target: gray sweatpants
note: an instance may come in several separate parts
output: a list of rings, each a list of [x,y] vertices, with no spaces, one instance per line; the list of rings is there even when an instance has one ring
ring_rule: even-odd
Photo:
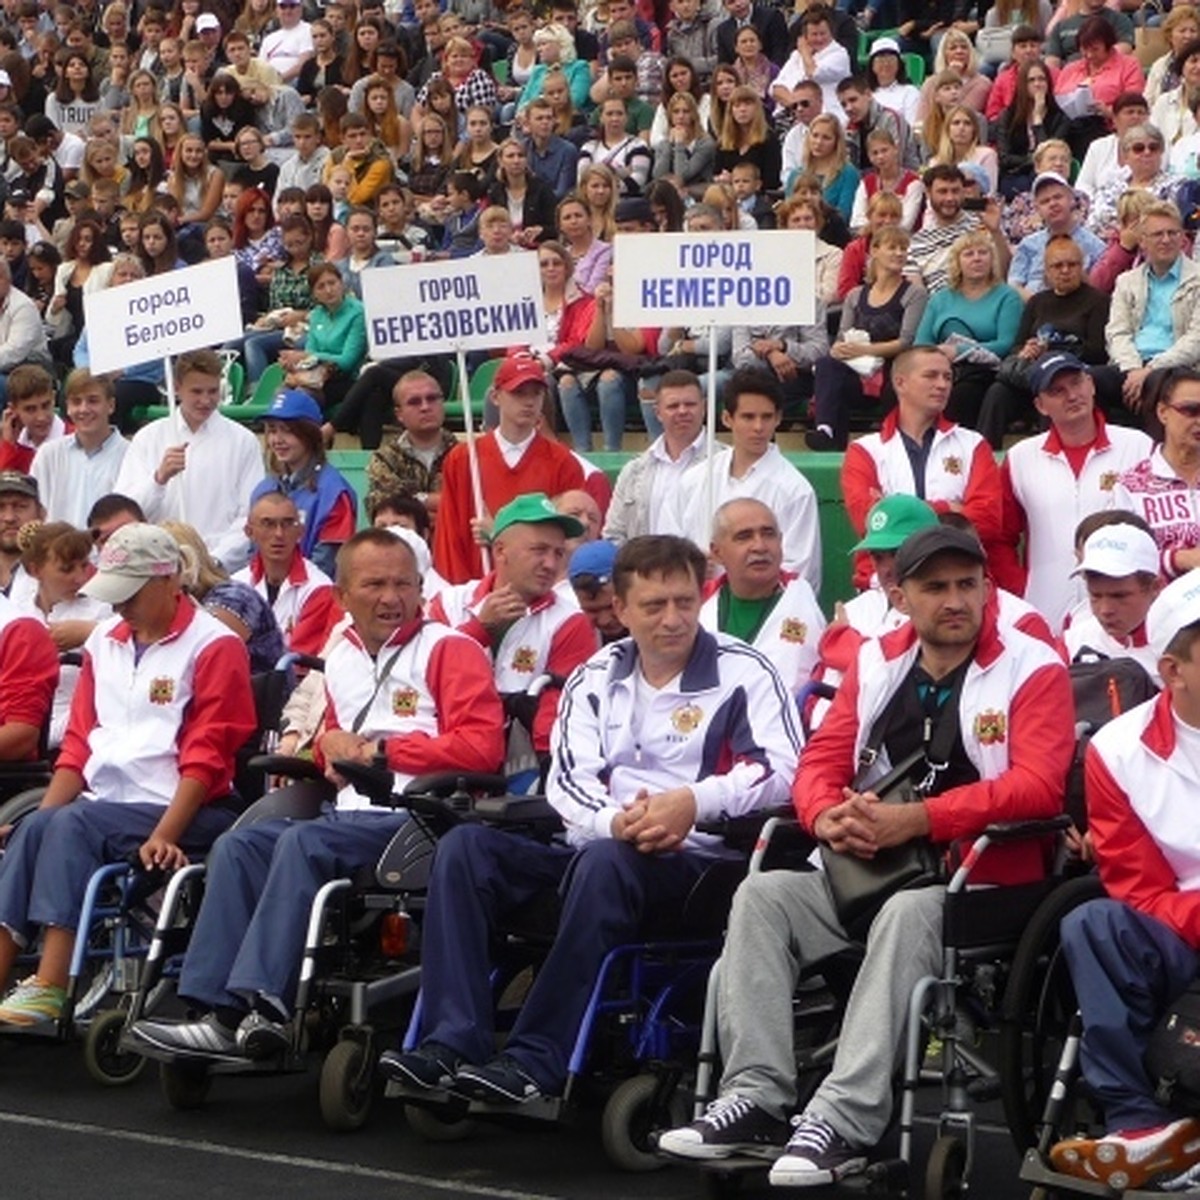
[[[720,1093],[745,1095],[775,1117],[784,1117],[795,1105],[797,1097],[791,1003],[801,971],[851,946],[837,918],[823,873],[777,871],[753,874],[742,883],[735,897],[721,963],[717,1034],[724,1064]],[[908,1001],[918,979],[941,970],[943,887],[899,892],[886,903],[869,930],[866,955],[849,1000],[832,1070],[806,1109],[825,1118],[852,1145],[871,1148],[881,1140],[891,1115],[893,1073],[902,1056]]]

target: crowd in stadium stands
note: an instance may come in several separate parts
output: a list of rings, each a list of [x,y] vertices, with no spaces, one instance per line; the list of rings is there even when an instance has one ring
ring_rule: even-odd
[[[568,831],[564,844],[523,850],[475,825],[447,839],[436,857],[425,940],[426,1036],[413,1053],[384,1055],[392,1079],[507,1103],[561,1090],[576,1016],[604,947],[689,888],[711,848],[695,822],[794,799],[800,819],[835,851],[863,856],[918,836],[951,843],[993,820],[1057,812],[1072,751],[1065,662],[1130,656],[1165,690],[1133,766],[1107,740],[1087,765],[1104,816],[1075,851],[1095,858],[1122,917],[1087,918],[1073,934],[1071,969],[1089,982],[1083,1069],[1110,1112],[1107,1137],[1057,1153],[1060,1168],[1089,1178],[1158,1152],[1159,1175],[1195,1165],[1200,1124],[1161,1110],[1128,1058],[1154,1022],[1142,975],[1182,980],[1197,969],[1196,877],[1196,822],[1130,815],[1129,780],[1198,780],[1200,574],[1200,8],[1088,0],[871,0],[778,7],[760,0],[342,0],[2,1],[0,38],[0,762],[59,755],[42,810],[12,831],[0,868],[0,972],[45,928],[37,968],[0,1002],[0,1026],[52,1021],[61,1013],[82,879],[107,855],[170,868],[216,843],[211,870],[254,879],[252,892],[210,887],[180,987],[203,1019],[143,1022],[135,1034],[159,1049],[223,1059],[285,1044],[303,916],[292,900],[374,857],[403,818],[370,812],[332,763],[385,753],[398,784],[427,770],[535,766]],[[790,1010],[785,944],[836,952],[847,940],[818,879],[739,892],[733,972],[722,999],[723,1094],[704,1118],[664,1136],[665,1151],[693,1159],[777,1146],[776,1183],[813,1185],[853,1172],[888,1123],[890,1076],[911,978],[940,961],[939,898],[883,908],[832,1073],[789,1133],[791,1050],[762,994]],[[470,454],[446,418],[455,363],[438,354],[368,363],[363,273],[482,254],[537,255],[548,341],[469,359],[490,380],[484,425]],[[812,232],[812,324],[625,329],[614,325],[613,239],[761,228]],[[243,336],[106,375],[91,371],[85,297],[222,256],[236,261]],[[334,812],[297,830],[281,820],[230,833],[232,752],[254,726],[249,674],[268,670],[286,648],[326,659],[291,695],[278,733],[280,752],[310,751],[340,791]],[[490,1060],[489,1015],[462,1001],[486,975],[484,893],[501,906],[563,883],[563,930],[500,1059]],[[849,770],[868,735],[899,759],[948,711],[962,726],[924,804],[868,818],[870,794]],[[854,535],[853,594],[824,595],[817,493],[775,435],[801,427],[811,462],[832,451]],[[813,678],[842,685],[803,752],[793,698]],[[339,433],[371,452],[362,531],[356,490],[327,458]],[[650,441],[611,480],[586,455],[644,425]],[[1154,943],[1143,962],[1112,966],[1096,948],[1128,936]],[[988,858],[998,883],[1024,881],[1031,866],[1016,850]],[[705,395],[717,388],[721,445],[706,458]],[[236,420],[240,388],[261,400],[254,429]]]

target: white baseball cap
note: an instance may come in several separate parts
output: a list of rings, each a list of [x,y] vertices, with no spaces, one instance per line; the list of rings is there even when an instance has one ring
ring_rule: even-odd
[[[1157,576],[1159,570],[1159,552],[1153,537],[1144,530],[1133,525],[1118,524],[1105,526],[1094,531],[1084,543],[1082,559],[1072,574],[1094,573],[1111,578],[1124,578],[1140,572]]]
[[[1146,620],[1146,632],[1149,645],[1157,657],[1161,657],[1167,646],[1181,629],[1200,621],[1200,568],[1191,571],[1173,581],[1159,593],[1149,609]]]
[[[197,32],[203,32],[207,30],[220,30],[221,26],[218,17],[212,13],[201,13],[196,18],[194,27]]]

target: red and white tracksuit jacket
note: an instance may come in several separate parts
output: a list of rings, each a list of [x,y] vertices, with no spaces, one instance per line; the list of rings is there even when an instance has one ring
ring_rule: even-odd
[[[278,589],[272,609],[288,650],[317,656],[342,613],[332,580],[310,561],[304,558],[297,546],[287,576]],[[233,578],[254,588],[262,597],[270,602],[266,577],[261,557],[256,551],[247,567],[236,573]]]

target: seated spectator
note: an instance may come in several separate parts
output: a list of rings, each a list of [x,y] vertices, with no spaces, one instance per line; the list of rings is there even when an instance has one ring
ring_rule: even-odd
[[[54,377],[40,365],[17,366],[10,375],[7,404],[0,416],[0,470],[28,471],[38,449],[49,442],[61,439],[66,431],[64,423],[55,411],[56,387]]]
[[[1101,185],[1110,180],[1121,164],[1119,144],[1124,133],[1133,126],[1146,125],[1149,121],[1149,107],[1145,97],[1140,91],[1125,92],[1113,102],[1112,132],[1094,139],[1089,145],[1075,182],[1075,187],[1093,201]]]
[[[655,142],[653,173],[655,179],[671,176],[678,179],[681,185],[689,187],[711,181],[715,167],[716,142],[705,133],[700,110],[691,92],[679,90],[666,103],[668,129],[661,139]]]
[[[53,1022],[61,1015],[79,911],[90,875],[101,865],[136,852],[144,868],[172,869],[207,851],[215,837],[232,823],[236,812],[228,802],[235,753],[254,730],[255,717],[246,652],[230,631],[182,595],[180,548],[165,531],[136,523],[116,532],[101,551],[98,573],[83,587],[83,594],[113,605],[121,614],[98,627],[89,640],[64,742],[42,806],[18,825],[0,866],[0,973],[6,978],[37,925],[44,931],[37,971],[13,989],[0,1006],[0,1024],[33,1025]],[[36,629],[54,657],[48,634],[30,618],[15,627]],[[11,685],[3,694],[16,698]]]
[[[727,106],[722,125],[718,133],[715,167],[715,177],[720,182],[738,161],[751,160],[758,166],[764,187],[768,192],[780,187],[781,155],[780,143],[769,126],[762,102],[753,89],[740,85],[734,89]]]
[[[1088,600],[1072,612],[1063,634],[1063,644],[1071,663],[1126,657],[1142,665],[1157,687],[1161,687],[1156,650],[1149,645],[1146,626],[1147,615],[1160,589],[1158,548],[1152,535],[1131,524],[1106,524],[1092,533],[1083,543],[1082,557],[1073,575],[1082,576]]]
[[[495,683],[511,724],[507,770],[522,765],[528,746],[544,770],[563,681],[596,651],[599,639],[589,619],[555,585],[566,569],[568,538],[580,538],[585,529],[578,519],[559,512],[543,493],[531,493],[517,497],[498,511],[490,538],[494,570],[482,579],[448,587],[430,604],[430,617],[472,637],[487,651],[492,662]],[[529,692],[530,683],[548,674],[551,681],[533,696]]]
[[[281,161],[276,193],[291,187],[302,187],[305,191],[322,182],[331,151],[320,141],[320,125],[315,115],[310,113],[301,113],[295,117],[289,126],[293,150]]]
[[[700,131],[707,133],[712,101],[711,97],[705,90],[701,74],[707,79],[711,68],[701,69],[691,56],[677,56],[668,59],[665,70],[661,100],[656,110],[648,141],[655,147],[666,138],[671,126],[670,111],[670,100],[678,94],[689,94],[698,106]],[[685,0],[686,4],[695,0]]]
[[[1003,532],[1000,546],[990,562],[999,585],[1024,597],[1040,611],[1053,631],[1060,630],[1071,609],[1083,600],[1078,581],[1070,574],[1075,561],[1072,532],[1087,515],[1112,508],[1115,478],[1145,459],[1151,451],[1151,441],[1143,431],[1107,425],[1103,412],[1097,409],[1094,375],[1077,355],[1059,351],[1037,358],[1027,381],[1039,414],[1049,423],[1049,431],[1022,440],[1010,447],[1001,470]],[[1024,565],[1017,564],[1015,551],[1023,538]],[[1077,248],[1056,242],[1066,258]]]
[[[306,216],[290,216],[277,225],[280,254],[271,271],[267,297],[267,313],[249,328],[241,346],[248,379],[253,382],[258,380],[287,344],[289,328],[303,327],[308,319],[313,303],[308,277],[314,258],[314,233],[312,224]]]
[[[700,590],[705,571],[703,554],[677,539],[639,539],[622,548],[614,567],[615,610],[632,635],[601,651],[572,677],[555,733],[547,795],[567,824],[569,847],[540,845],[485,826],[463,827],[441,841],[429,892],[422,969],[424,1013],[419,1046],[413,1053],[386,1053],[381,1066],[387,1076],[420,1088],[442,1087],[453,1077],[455,1091],[505,1104],[561,1093],[566,1082],[568,1057],[603,957],[611,947],[634,938],[649,912],[673,911],[690,889],[708,858],[692,827],[710,811],[743,812],[777,803],[795,767],[796,733],[791,716],[778,702],[779,676],[763,657],[699,629]],[[495,1051],[487,949],[494,920],[481,900],[486,890],[497,895],[501,915],[520,901],[534,880],[542,887],[567,879],[557,937],[498,1060]],[[657,647],[649,614],[671,604],[682,630],[667,649]],[[614,742],[600,736],[605,725],[631,732],[648,705],[665,716]],[[690,685],[701,661],[708,665],[710,683],[702,710]],[[702,747],[733,768],[701,781]],[[696,709],[696,727],[681,735],[665,714]]]
[[[1022,23],[1013,26],[1010,37],[1011,50],[1009,59],[997,69],[983,112],[989,123],[996,123],[1002,112],[1012,104],[1016,91],[1019,72],[1029,62],[1042,59],[1043,36],[1040,30],[1041,21],[1025,22],[1019,10],[1012,9],[1009,16],[1022,19]],[[997,7],[989,11],[985,19],[985,27],[992,28],[993,24],[1004,25]],[[1056,70],[1050,69],[1051,84],[1056,74]]]
[[[1169,153],[1182,140],[1196,133],[1198,128],[1194,114],[1193,103],[1196,91],[1200,84],[1200,38],[1196,38],[1180,50],[1176,57],[1176,70],[1180,77],[1180,84],[1162,93],[1151,104],[1149,121],[1162,133]]]
[[[436,517],[440,500],[443,466],[447,455],[459,443],[455,435],[445,428],[444,396],[439,381],[424,371],[414,370],[401,375],[391,391],[395,418],[402,431],[397,437],[382,443],[368,462],[366,508],[373,513],[383,497],[404,493],[418,500],[432,516]]]
[[[510,214],[519,213],[519,219],[514,220],[514,233],[518,244],[528,248],[555,235],[554,225],[556,198],[550,186],[530,171],[524,146],[513,137],[501,144],[495,182],[488,195],[488,204],[504,207]]]
[[[1088,220],[1088,226],[1102,238],[1111,238],[1115,232],[1118,202],[1128,191],[1147,191],[1159,200],[1172,200],[1179,181],[1170,171],[1164,160],[1164,143],[1161,133],[1151,124],[1130,126],[1121,137],[1119,145],[1122,163],[1097,190]]]
[[[753,162],[746,161],[737,164],[730,173],[730,186],[734,193],[740,213],[748,215],[758,229],[776,229],[776,217],[773,205],[763,192],[761,178],[758,168]],[[661,228],[662,232],[682,232],[683,208],[679,204],[679,223]],[[668,196],[679,197],[674,185],[664,180],[655,186],[663,189]]]
[[[727,634],[754,646],[778,670],[785,686],[794,697],[809,682],[817,662],[817,646],[826,622],[808,581],[782,570],[782,538],[775,513],[759,500],[746,498],[728,500],[714,512],[710,556],[719,573],[706,585],[699,619],[703,628]]]
[[[783,415],[784,395],[774,374],[758,369],[737,369],[727,384],[722,397],[722,422],[731,434],[731,445],[718,447],[712,469],[711,503],[713,512],[729,499],[744,497],[760,500],[775,513],[783,538],[783,569],[802,575],[817,593],[821,579],[821,538],[814,491],[804,476],[783,457],[773,438]],[[711,543],[712,529],[707,496],[710,464],[702,458],[686,470],[673,494],[672,509],[665,519],[697,545]]]
[[[1054,22],[1046,47],[1046,57],[1051,66],[1057,69],[1065,63],[1079,60],[1082,56],[1081,35],[1083,27],[1089,19],[1095,16],[1102,17],[1116,34],[1116,45],[1124,54],[1132,54],[1134,49],[1134,23],[1128,15],[1118,10],[1109,9],[1098,0],[1084,0],[1077,12]]]
[[[1049,139],[1069,140],[1071,121],[1059,106],[1053,91],[1049,67],[1037,57],[1021,66],[1012,102],[996,117],[993,125],[999,166],[1001,195],[1008,201],[1029,188],[1037,173],[1034,166],[1033,155],[1038,146]]]
[[[740,85],[752,89],[770,113],[775,106],[771,92],[772,82],[780,69],[768,58],[763,49],[763,42],[757,30],[751,25],[738,30],[735,46],[735,56],[732,66]]]
[[[913,235],[904,274],[922,285],[931,294],[945,287],[951,247],[964,235],[977,229],[980,222],[976,214],[963,211],[962,204],[965,181],[961,172],[956,166],[938,165],[929,169],[924,176],[926,199],[926,217],[923,227]]]
[[[1146,631],[1165,687],[1157,697],[1115,718],[1093,737],[1085,760],[1088,830],[1105,897],[1076,907],[1061,923],[1063,950],[1080,1003],[1083,1031],[1080,1060],[1084,1081],[1103,1109],[1104,1134],[1094,1138],[1070,1138],[1049,1149],[1055,1171],[1132,1189],[1184,1182],[1200,1158],[1200,1124],[1163,1103],[1145,1066],[1146,1047],[1171,998],[1179,997],[1195,979],[1197,962],[1194,928],[1195,895],[1189,877],[1196,854],[1194,829],[1189,818],[1191,772],[1186,751],[1198,722],[1193,667],[1197,635],[1196,576],[1189,575],[1163,589],[1149,611]],[[1117,946],[1137,946],[1133,960],[1113,952]]]
[[[372,204],[382,188],[393,179],[394,171],[391,158],[373,139],[366,117],[356,113],[347,113],[341,120],[341,144],[335,148],[325,169],[325,180],[327,184],[336,166],[350,168],[351,180],[347,198],[351,205],[362,206]]]
[[[848,160],[845,136],[837,119],[827,114],[819,114],[810,122],[808,138],[808,150],[805,161],[805,175],[815,175],[822,185],[822,200],[838,211],[845,222],[850,220],[855,194],[859,184],[859,172]],[[786,191],[790,196],[795,191],[796,179],[794,175],[787,183]]]
[[[299,513],[300,553],[328,576],[335,568],[336,554],[354,532],[357,519],[357,497],[344,475],[327,462],[321,427],[322,413],[315,400],[305,392],[283,390],[275,397],[263,420],[269,475],[257,485],[251,497],[251,504],[264,494],[279,493],[291,499]]]
[[[798,98],[795,89],[798,82],[811,81],[821,86],[823,111],[836,117],[842,117],[842,108],[839,102],[839,84],[853,73],[850,58],[844,46],[834,39],[830,12],[819,4],[806,10],[793,28],[795,35],[795,47],[780,69],[771,87],[771,97],[780,108],[789,110]]]
[[[308,330],[302,348],[281,350],[278,361],[284,366],[287,386],[304,390],[317,397],[328,421],[336,421],[336,408],[345,399],[366,356],[366,329],[362,300],[348,293],[339,269],[334,264],[324,263],[310,268],[309,285],[314,303],[310,313]],[[366,221],[367,217],[356,214],[354,221]],[[374,224],[371,218],[370,229],[373,238]]]
[[[865,282],[871,241],[875,234],[885,228],[893,228],[902,225],[903,206],[900,198],[889,192],[881,191],[874,194],[866,207],[866,220],[864,230],[844,247],[838,279],[838,302],[843,301],[849,291]],[[923,200],[924,190],[918,182],[917,191]]]
[[[411,152],[408,175],[408,182],[418,203],[427,202],[440,193],[450,172],[454,138],[452,131],[439,114],[431,112],[421,122]]]
[[[1001,631],[989,605],[983,550],[972,534],[934,526],[912,535],[896,553],[897,588],[912,621],[889,637],[862,642],[826,718],[804,751],[802,771],[793,792],[807,829],[837,852],[869,856],[883,840],[895,845],[923,835],[944,843],[960,833],[968,840],[999,815],[1044,816],[1060,812],[1075,738],[1061,715],[1072,710],[1067,670],[1051,649],[1017,632]],[[833,1066],[792,1129],[785,1119],[796,1103],[791,995],[801,969],[850,946],[821,873],[779,871],[749,875],[735,899],[721,970],[722,992],[718,1013],[724,1070],[718,1099],[692,1124],[661,1134],[660,1148],[687,1158],[717,1158],[748,1150],[767,1155],[790,1140],[770,1170],[773,1185],[815,1187],[866,1171],[868,1150],[884,1138],[894,1102],[894,1067],[907,1023],[905,1004],[919,979],[940,969],[944,889],[935,886],[893,893],[871,924],[866,960],[853,988]],[[951,694],[937,718],[958,725],[952,766],[937,775],[928,798],[913,805],[874,805],[870,822],[860,822],[870,784],[885,768],[858,770],[855,749],[872,740],[886,746],[890,764],[915,751],[914,780],[928,769],[913,736],[920,727],[920,703],[901,720],[902,699],[932,681]],[[1037,849],[1002,848],[975,868],[982,878],[998,883],[1039,877],[1043,869]],[[996,691],[987,703],[1008,714],[1009,735],[996,755],[983,758],[975,705],[964,697],[979,684]],[[953,647],[945,645],[939,606],[919,593],[928,588],[942,596],[949,586],[959,595],[959,631]]]
[[[943,71],[954,71],[962,83],[961,103],[978,114],[984,112],[992,85],[991,79],[981,71],[979,57],[969,35],[961,30],[951,28],[939,41],[933,59],[932,72],[920,89],[921,101],[918,107],[918,121],[926,121],[935,102],[936,79]]]
[[[497,102],[496,84],[490,75],[478,66],[474,49],[466,38],[456,36],[449,39],[443,49],[440,69],[434,72],[417,94],[412,113],[414,126],[421,126],[428,107],[428,88],[433,81],[444,79],[452,88],[454,105],[458,112],[464,113],[473,105],[483,105],[490,110],[495,109]]]
[[[1030,382],[1037,363],[1046,354],[1065,353],[1094,367],[1108,363],[1104,332],[1110,309],[1110,297],[1086,282],[1083,252],[1075,240],[1066,235],[1057,235],[1046,242],[1043,273],[1049,276],[1049,286],[1030,297],[1022,311],[1012,350],[1000,365],[996,379],[987,390],[979,414],[978,429],[996,450],[1002,449],[1005,435],[1014,418],[1024,415],[1034,398]],[[1116,413],[1121,405],[1119,382],[1108,370],[1098,372],[1094,378],[1098,387],[1103,389],[1103,411]]]
[[[974,429],[978,419],[984,391],[995,378],[1000,362],[1012,348],[1022,312],[1021,297],[1004,281],[992,235],[981,230],[961,236],[949,249],[948,286],[931,294],[914,337],[918,345],[936,345],[953,364],[954,381],[947,411],[949,418]]]
[[[920,176],[913,171],[902,166],[897,142],[886,129],[874,129],[866,136],[866,152],[871,168],[863,173],[856,188],[849,223],[851,229],[857,236],[864,236],[875,230],[868,228],[872,201],[879,196],[895,196],[900,202],[899,222],[910,234],[915,229],[923,208],[924,194]]]
[[[1044,226],[1030,188],[1013,196],[1004,206],[1001,221],[1001,227],[1008,241],[1015,245],[1030,234],[1038,231]],[[1060,139],[1046,139],[1033,150],[1032,159],[1035,176],[1050,173],[1069,180],[1074,166],[1070,146]],[[1085,222],[1090,212],[1091,200],[1076,188],[1075,208],[1080,220]]]
[[[566,355],[586,342],[595,319],[595,299],[578,288],[574,282],[574,263],[570,251],[559,241],[549,240],[537,247],[542,290],[543,310],[546,316],[546,329],[551,338],[549,342],[528,347],[538,357],[547,371],[553,371]]]
[[[1198,165],[1200,158],[1200,124],[1194,131],[1178,139],[1170,148],[1168,160],[1168,168],[1171,173],[1186,179],[1194,179],[1200,172]],[[1197,112],[1200,111],[1200,87],[1188,89],[1188,111],[1191,119],[1195,125]],[[1200,52],[1200,40],[1197,45]]]
[[[550,101],[555,112],[557,131],[563,137],[578,133],[585,125],[576,125],[576,119],[582,120],[576,110],[589,107],[592,81],[589,61],[577,54],[570,31],[560,24],[552,23],[539,29],[533,34],[539,60],[525,84],[517,103],[518,115],[535,98],[542,97]]]
[[[118,474],[115,490],[137,501],[150,520],[190,519],[223,567],[236,570],[246,563],[249,551],[243,530],[248,514],[249,497],[264,472],[257,437],[219,412],[221,361],[213,351],[199,351],[180,354],[174,362],[178,414],[158,419],[143,427],[132,440]]]
[[[248,565],[233,577],[233,581],[253,588],[270,607],[286,648],[297,653],[319,655],[342,612],[334,593],[332,579],[303,553],[301,542],[305,532],[305,523],[293,498],[280,491],[259,490],[252,502],[245,533],[254,548]]]
[[[243,265],[250,267],[261,286],[267,286],[276,263],[284,259],[280,229],[275,220],[269,191],[258,188],[247,188],[239,197],[235,208],[233,229],[235,258]]]
[[[1046,245],[1054,237],[1069,237],[1079,246],[1083,255],[1085,271],[1091,271],[1104,252],[1104,243],[1082,223],[1077,195],[1063,176],[1047,171],[1039,174],[1034,181],[1031,192],[1042,225],[1041,229],[1024,237],[1014,249],[1007,280],[1026,299],[1048,286],[1043,269]]]
[[[907,232],[894,226],[881,228],[872,238],[866,284],[851,289],[842,308],[838,338],[831,345],[829,355],[818,360],[814,369],[814,405],[813,427],[804,437],[809,450],[846,450],[851,414],[868,395],[889,410],[896,397],[890,381],[889,363],[911,346],[928,299],[924,288],[902,277],[910,240]]]
[[[874,99],[885,108],[897,112],[906,122],[910,130],[915,132],[920,113],[920,90],[908,81],[905,64],[901,58],[900,48],[895,39],[887,37],[873,39],[870,49],[867,68],[867,78],[872,88]]]
[[[567,568],[567,578],[577,603],[592,624],[602,647],[626,637],[629,632],[616,614],[613,603],[615,595],[612,582],[613,568],[618,548],[611,540],[584,541],[570,556]]]
[[[817,200],[794,196],[779,205],[775,215],[780,229],[803,229],[813,231],[816,235],[814,263],[815,296],[827,309],[839,303],[838,282],[841,274],[843,250],[824,241],[825,211]]]
[[[898,112],[885,108],[874,98],[868,77],[864,75],[852,75],[838,83],[838,99],[847,119],[846,133],[849,161],[863,174],[870,167],[869,145],[871,137],[876,133],[887,134],[896,148],[896,172],[920,165],[916,139],[907,122]]]
[[[532,175],[548,187],[556,202],[560,202],[575,188],[578,177],[579,148],[556,132],[556,120],[553,107],[549,100],[539,97],[530,102],[526,110],[526,127],[529,135],[526,147],[529,169]]]
[[[919,143],[919,158],[923,163],[935,155],[941,142],[947,117],[952,108],[963,106],[963,79],[957,71],[945,70],[934,76],[932,82],[932,104],[915,128]],[[987,125],[981,113],[968,107],[968,111],[975,114],[981,140],[987,138]]]
[[[14,287],[8,260],[0,255],[0,404],[7,402],[9,374],[22,365],[37,365],[48,368],[52,365],[49,349],[40,314],[34,302],[23,292]]]
[[[320,885],[374,863],[408,816],[371,808],[363,796],[344,785],[333,808],[313,821],[262,820],[220,841],[209,862],[209,881],[180,977],[180,993],[209,1011],[198,1021],[179,1023],[143,1020],[134,1027],[140,1041],[187,1056],[224,1059],[268,1057],[286,1047],[308,910]],[[468,640],[420,617],[420,582],[414,555],[407,543],[382,530],[363,530],[347,545],[339,559],[338,592],[352,620],[351,631],[329,652],[325,674],[327,704],[314,755],[334,783],[344,784],[331,764],[337,760],[372,761],[381,740],[398,789],[415,776],[431,770],[492,771],[502,755],[502,715],[485,656]],[[385,610],[379,606],[380,582],[394,599]]]
[[[1192,517],[1190,504],[1185,502],[1200,477],[1200,463],[1196,455],[1195,426],[1200,417],[1200,373],[1191,365],[1170,370],[1158,395],[1155,412],[1163,431],[1162,439],[1147,458],[1123,472],[1112,492],[1113,507],[1131,511],[1148,523],[1160,551],[1160,574],[1168,580],[1184,575],[1200,565],[1200,527]]]
[[[1200,12],[1190,3],[1174,4],[1161,23],[1161,30],[1166,39],[1167,50],[1152,63],[1147,72],[1144,94],[1147,105],[1153,105],[1161,94],[1179,86],[1181,77],[1177,62],[1178,55],[1190,43],[1200,38]]]
[[[960,512],[972,523],[989,554],[1001,535],[1000,475],[990,448],[980,435],[945,418],[952,388],[951,358],[940,348],[919,344],[898,356],[891,370],[898,405],[885,418],[880,430],[853,441],[847,451],[841,473],[842,491],[849,521],[860,538],[864,535],[868,510],[881,497],[901,492],[923,498],[938,512]],[[865,587],[869,574],[866,562],[856,562],[855,583]]]
[[[661,431],[647,449],[624,464],[618,476],[604,524],[603,536],[610,541],[622,543],[634,537],[662,532],[671,526],[672,518],[663,514],[674,505],[674,496],[686,470],[704,456],[704,402],[701,381],[690,370],[670,370],[660,378],[655,395],[653,408],[655,420]]]
[[[582,188],[586,169],[594,164],[605,165],[616,175],[622,196],[636,196],[642,192],[650,179],[653,162],[651,150],[639,136],[627,132],[626,105],[622,99],[609,97],[600,107],[598,136],[582,146],[578,160],[579,180]]]
[[[1105,12],[1088,17],[1079,30],[1079,57],[1063,65],[1054,84],[1055,94],[1064,110],[1074,121],[1071,146],[1077,155],[1084,152],[1090,139],[1107,131],[1112,113],[1112,106],[1121,94],[1142,89],[1145,81],[1140,64],[1130,51],[1118,48],[1117,35]]]
[[[956,166],[975,164],[982,168],[986,175],[987,183],[986,194],[993,194],[998,187],[999,170],[996,152],[991,146],[982,143],[977,122],[974,113],[964,105],[954,105],[946,113],[939,140],[930,161],[931,165],[946,164]]]
[[[467,446],[459,443],[444,460],[442,496],[435,529],[434,566],[451,585],[477,579],[484,575],[477,537],[489,527],[493,515],[517,496],[542,488],[555,494],[583,486],[583,469],[564,445],[538,431],[547,395],[547,380],[543,365],[530,355],[517,353],[506,358],[494,377],[493,396],[500,417],[497,428],[475,440],[485,512],[477,513],[474,508]]]
[[[61,437],[45,441],[37,450],[28,469],[30,474],[37,482],[47,521],[68,523],[76,528],[86,528],[86,517],[93,503],[102,496],[111,492],[129,444],[111,423],[116,407],[113,383],[107,376],[93,376],[87,369],[75,369],[68,376],[64,387],[67,416],[72,426],[72,431]]]
[[[1145,208],[1138,230],[1143,263],[1117,277],[1105,335],[1111,364],[1121,372],[1123,400],[1129,409],[1141,411],[1146,381],[1151,371],[1162,368],[1191,368],[1200,363],[1200,319],[1196,303],[1200,302],[1200,266],[1183,254],[1183,233],[1181,217],[1175,205],[1165,201]],[[1157,303],[1150,303],[1152,286]]]

